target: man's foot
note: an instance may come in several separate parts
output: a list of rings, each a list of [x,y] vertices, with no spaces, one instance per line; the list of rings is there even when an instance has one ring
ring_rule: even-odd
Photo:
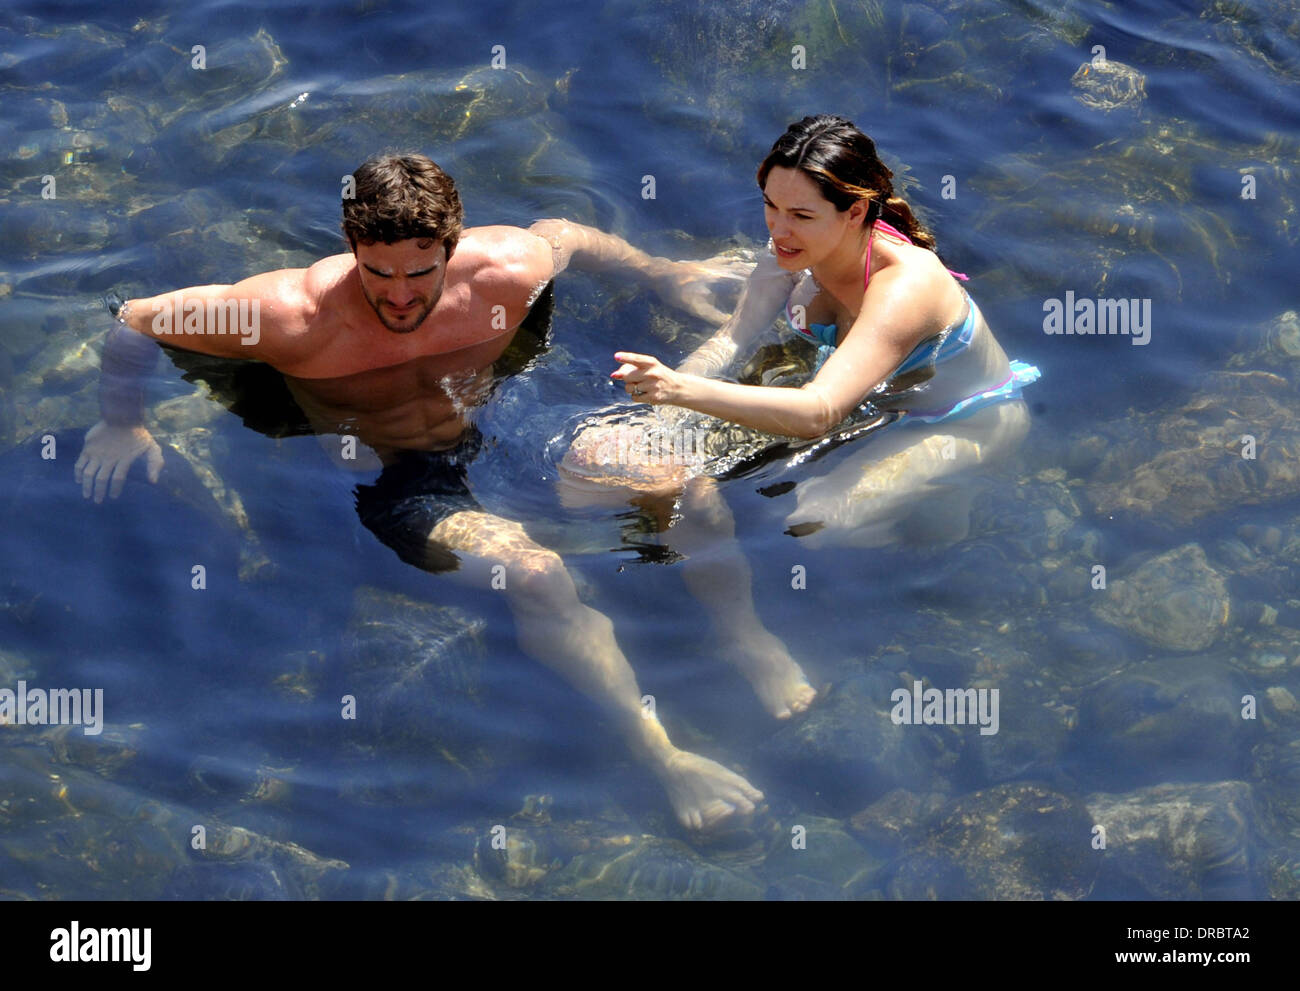
[[[744,817],[753,813],[756,804],[764,795],[741,776],[712,760],[690,752],[678,750],[664,765],[656,769],[679,821],[684,827],[695,830],[709,830],[733,817]]]
[[[747,637],[744,641],[728,644],[723,650],[723,657],[738,669],[750,683],[764,707],[777,719],[788,719],[807,710],[817,696],[800,665],[792,658],[783,642],[775,636],[764,631]]]

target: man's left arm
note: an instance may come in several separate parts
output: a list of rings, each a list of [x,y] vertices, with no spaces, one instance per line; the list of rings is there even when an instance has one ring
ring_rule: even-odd
[[[563,219],[545,219],[533,224],[528,230],[551,245],[554,274],[558,274],[570,265],[583,270],[605,272],[628,272],[652,285],[662,297],[698,317],[714,324],[722,324],[728,316],[714,304],[711,285],[721,280],[744,280],[753,266],[741,261],[677,261],[649,255],[616,236]]]

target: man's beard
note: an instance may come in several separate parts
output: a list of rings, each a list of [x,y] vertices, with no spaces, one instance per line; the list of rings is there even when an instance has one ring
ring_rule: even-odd
[[[413,309],[403,315],[401,323],[394,325],[378,301],[367,293],[366,298],[372,307],[381,323],[391,332],[402,334],[413,332],[421,326],[436,304],[436,300],[428,302],[423,309]]]

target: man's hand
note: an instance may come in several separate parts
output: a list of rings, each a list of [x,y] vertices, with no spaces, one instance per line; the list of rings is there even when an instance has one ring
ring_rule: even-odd
[[[682,375],[660,362],[652,356],[628,352],[616,352],[613,358],[623,363],[610,377],[623,382],[629,395],[636,401],[655,405],[663,403],[671,404],[677,401]]]
[[[83,497],[90,498],[93,489],[95,503],[102,503],[106,492],[115,499],[119,497],[131,465],[142,453],[147,456],[147,478],[152,483],[157,483],[164,461],[160,447],[144,426],[115,427],[101,420],[88,431],[82,451],[74,467],[74,480],[83,487]]]
[[[667,263],[655,280],[657,291],[667,302],[678,306],[695,316],[714,324],[723,324],[729,315],[717,307],[717,291],[719,284],[727,281],[744,282],[754,268],[754,264],[733,256],[720,255],[701,261],[681,261]]]

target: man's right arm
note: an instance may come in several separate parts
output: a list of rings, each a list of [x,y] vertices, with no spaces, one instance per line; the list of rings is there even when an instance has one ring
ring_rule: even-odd
[[[306,288],[307,269],[290,269],[257,274],[234,285],[213,285],[190,287],[148,298],[127,300],[118,316],[129,329],[164,344],[219,357],[260,360],[276,366],[297,359],[306,350],[303,332],[314,314],[315,305]]]
[[[127,300],[116,314],[118,322],[107,336],[101,364],[100,397],[101,421],[90,429],[73,473],[85,496],[101,503],[106,492],[114,499],[119,495],[132,462],[145,453],[149,481],[156,482],[162,466],[162,452],[143,423],[143,394],[146,377],[156,363],[159,342],[215,356],[263,360],[274,365],[292,360],[306,350],[306,331],[313,309],[305,289],[305,270],[282,270],[251,277],[237,284],[192,287],[150,298]]]

